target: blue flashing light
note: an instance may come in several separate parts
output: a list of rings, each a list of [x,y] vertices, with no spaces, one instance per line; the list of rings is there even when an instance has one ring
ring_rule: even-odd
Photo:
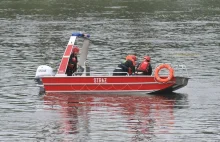
[[[79,33],[75,32],[77,33],[72,33],[72,36],[83,37],[90,38],[90,35],[89,34],[85,34],[78,32]]]
[[[82,33],[72,33],[72,36],[82,36]]]
[[[90,38],[90,35],[88,34],[83,35],[88,38]]]

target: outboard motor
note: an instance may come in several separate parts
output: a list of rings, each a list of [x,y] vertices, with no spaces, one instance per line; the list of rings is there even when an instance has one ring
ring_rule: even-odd
[[[36,81],[38,85],[42,85],[41,77],[46,76],[54,76],[53,69],[50,67],[46,65],[40,65],[37,69],[35,77],[35,81]]]

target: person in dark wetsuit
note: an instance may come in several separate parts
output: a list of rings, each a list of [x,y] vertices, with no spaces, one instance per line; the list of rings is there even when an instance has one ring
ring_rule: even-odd
[[[73,73],[76,72],[77,68],[77,65],[78,61],[77,56],[79,52],[79,48],[76,46],[74,46],[72,50],[72,52],[70,56],[66,72],[67,76],[72,76]]]
[[[135,64],[136,56],[132,55],[130,55],[126,57],[126,61],[123,63],[119,64],[117,68],[115,70],[114,68],[113,75],[114,76],[123,76],[130,75],[135,72]]]
[[[142,72],[142,75],[151,75],[152,73],[152,67],[150,63],[151,58],[149,56],[145,56],[143,61],[139,64],[136,71],[138,72],[136,73],[141,72]]]

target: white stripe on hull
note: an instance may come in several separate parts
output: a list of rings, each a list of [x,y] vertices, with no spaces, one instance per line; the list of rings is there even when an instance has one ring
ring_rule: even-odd
[[[111,90],[107,91],[103,90],[97,90],[95,91],[46,91],[46,93],[69,93],[74,94],[78,93],[82,94],[82,93],[84,94],[85,93],[89,94],[87,93],[91,94],[98,93],[106,93],[113,94],[117,93],[118,94],[122,94],[127,93],[125,94],[131,93],[129,94],[138,93],[149,93],[154,92],[159,90],[119,90],[121,91],[117,90],[118,91]]]
[[[125,83],[127,84],[123,83],[45,83],[43,84],[47,86],[56,85],[63,85],[61,86],[68,85],[77,85],[77,86],[81,85],[85,86],[86,85],[98,85],[96,86],[105,85],[128,85],[132,84],[137,85],[137,84],[141,85],[146,84],[162,84],[164,83],[152,82],[132,82],[134,83],[130,82],[132,83]],[[171,81],[173,82],[169,82],[165,84],[173,84],[176,82]]]

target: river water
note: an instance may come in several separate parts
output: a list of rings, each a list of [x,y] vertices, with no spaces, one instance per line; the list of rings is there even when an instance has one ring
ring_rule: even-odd
[[[0,0],[0,76],[0,124],[1,128],[0,135],[0,141],[70,141],[89,142],[118,141],[123,142],[132,141],[141,141],[145,142],[152,141],[190,141],[220,141],[220,95],[220,75],[220,62],[219,58],[220,50],[220,0],[214,0],[138,0],[93,0],[61,0]],[[136,53],[140,61],[145,54],[151,56],[153,66],[161,62],[186,65],[191,78],[187,86],[171,94],[161,95],[143,95],[139,94],[133,95],[66,95],[62,94],[52,95],[39,94],[39,89],[33,80],[36,70],[39,65],[47,64],[56,70],[71,33],[78,31],[86,32],[91,35],[91,44],[88,57],[92,70],[103,70],[111,65],[105,63],[116,64],[128,54]]]

